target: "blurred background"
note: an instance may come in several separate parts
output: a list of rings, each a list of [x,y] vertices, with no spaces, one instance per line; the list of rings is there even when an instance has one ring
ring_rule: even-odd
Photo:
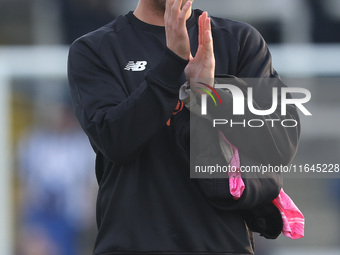
[[[95,200],[97,189],[94,170],[94,155],[86,137],[80,129],[72,113],[66,75],[67,48],[74,39],[109,22],[114,18],[134,9],[138,0],[0,0],[0,221],[0,255],[70,255],[91,254],[96,233],[95,218]],[[340,78],[340,0],[195,0],[194,7],[209,11],[210,15],[248,22],[259,30],[267,42],[272,53],[274,67],[291,87],[305,87],[311,91],[312,99],[307,106],[314,117],[302,117],[303,130],[300,147],[294,163],[299,164],[326,163],[331,164],[340,163],[340,110]],[[340,254],[340,178],[329,179],[325,174],[323,178],[296,178],[290,177],[285,180],[284,188],[306,216],[306,233],[303,239],[294,241],[282,236],[278,240],[270,241],[257,237],[256,250],[258,255],[315,254]]]

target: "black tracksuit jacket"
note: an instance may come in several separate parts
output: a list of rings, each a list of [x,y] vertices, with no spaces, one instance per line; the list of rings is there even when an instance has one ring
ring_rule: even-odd
[[[179,88],[185,81],[183,70],[188,63],[166,48],[165,27],[154,26],[140,21],[130,12],[107,25],[76,40],[70,48],[68,64],[69,82],[76,115],[97,155],[96,162],[96,174],[99,186],[97,205],[97,215],[98,233],[94,250],[94,255],[125,254],[253,254],[252,231],[257,231],[269,238],[275,238],[283,226],[278,212],[270,203],[279,193],[282,183],[281,174],[269,174],[264,178],[244,178],[246,188],[241,199],[236,201],[231,198],[227,176],[223,179],[190,179],[189,172],[188,146],[184,144],[187,139],[183,133],[188,125],[186,108],[176,115],[172,115],[177,104]],[[243,23],[212,17],[212,29],[216,62],[216,74],[233,76],[241,78],[278,77],[272,66],[270,54],[263,39],[255,29]],[[300,128],[287,128],[277,125],[273,128],[266,125],[261,128],[226,128],[221,129],[230,141],[239,148],[241,164],[248,165],[264,163],[287,164],[295,154],[299,138]],[[202,11],[194,10],[187,23],[193,56],[198,48],[198,18]],[[259,108],[268,106],[271,101],[271,87],[259,85],[254,91],[254,103]],[[224,107],[213,107],[212,116],[223,113],[225,117],[232,117],[232,99],[230,94],[221,92]],[[299,120],[296,109],[290,106],[286,118]],[[256,116],[264,120],[274,116]],[[277,110],[275,118],[283,119]],[[170,126],[166,124],[171,116]]]

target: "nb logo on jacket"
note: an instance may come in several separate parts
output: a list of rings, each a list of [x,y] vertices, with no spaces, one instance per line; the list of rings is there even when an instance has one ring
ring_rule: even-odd
[[[129,61],[124,69],[124,70],[131,71],[135,71],[133,72],[139,71],[143,71],[145,70],[147,65],[147,61],[139,61],[133,62],[135,61]]]

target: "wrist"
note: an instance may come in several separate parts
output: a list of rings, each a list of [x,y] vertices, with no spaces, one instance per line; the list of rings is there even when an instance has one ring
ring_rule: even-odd
[[[179,51],[174,50],[169,47],[167,47],[169,50],[182,59],[186,61],[189,61],[189,54],[181,53],[177,52]]]

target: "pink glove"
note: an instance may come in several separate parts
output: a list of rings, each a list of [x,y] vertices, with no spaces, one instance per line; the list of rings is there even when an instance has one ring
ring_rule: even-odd
[[[294,203],[292,199],[281,189],[279,196],[271,202],[276,206],[280,212],[282,217],[283,225],[282,234],[292,239],[298,239],[304,237],[304,231],[305,219],[302,213]],[[240,159],[237,147],[230,143],[226,137],[221,133],[224,140],[230,145],[232,149],[234,154],[230,162],[231,169],[236,169],[236,171],[232,171],[228,173],[229,177],[229,188],[231,194],[235,200],[239,200],[244,192],[245,186],[241,176],[240,167]]]

